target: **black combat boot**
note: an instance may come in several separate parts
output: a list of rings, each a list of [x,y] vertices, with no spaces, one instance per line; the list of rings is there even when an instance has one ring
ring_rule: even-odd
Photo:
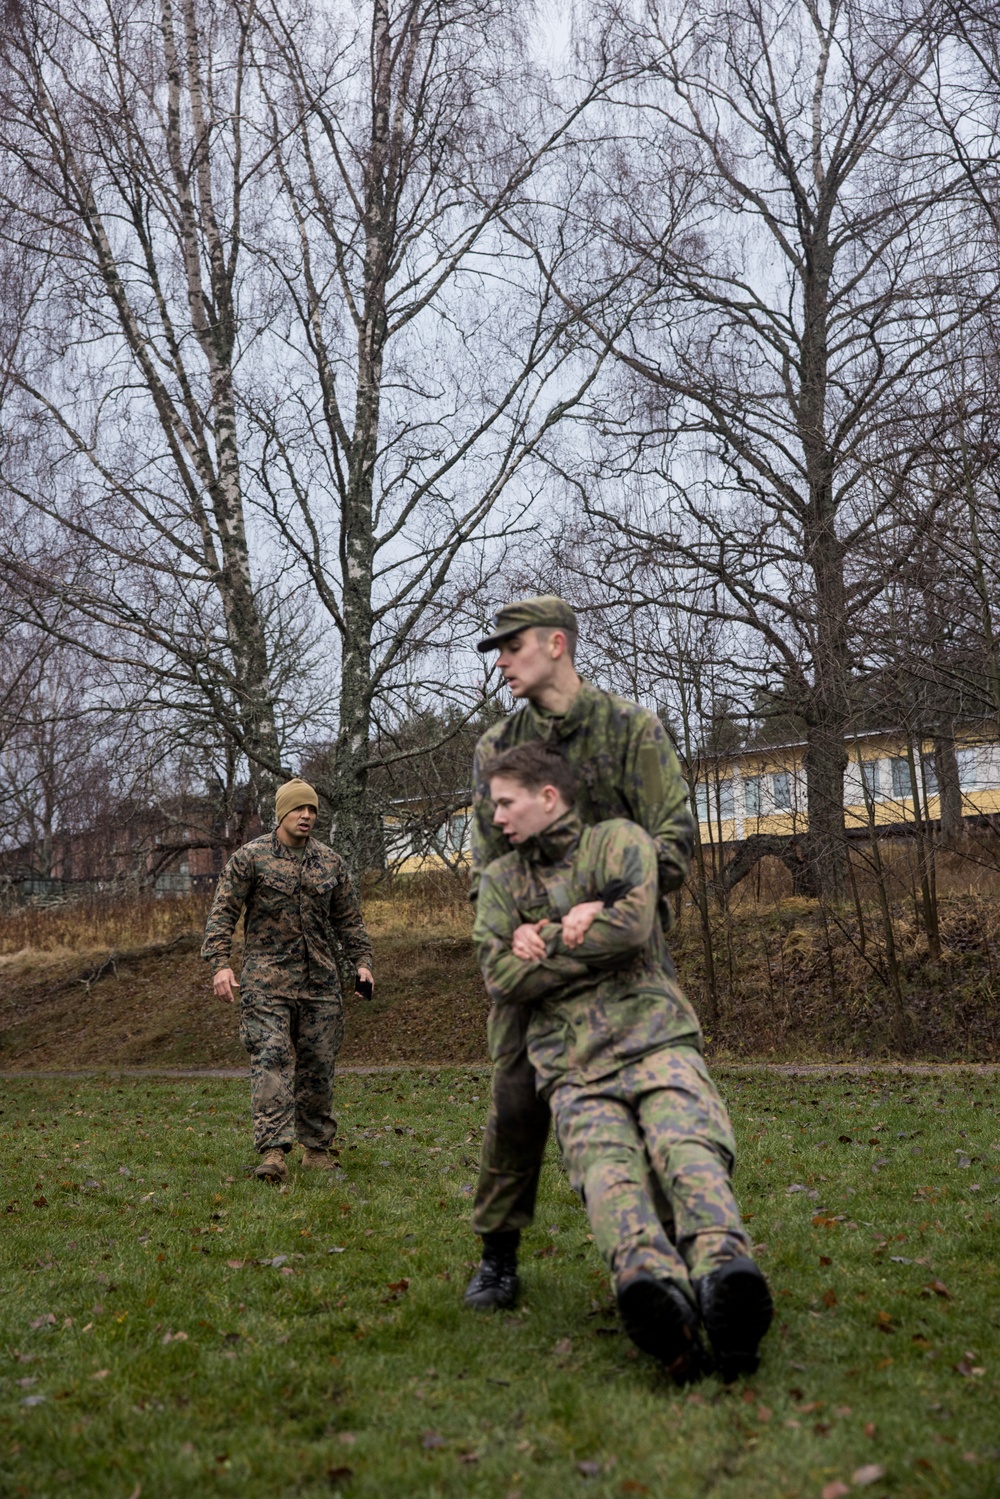
[[[520,1236],[519,1229],[482,1235],[483,1245],[482,1259],[465,1292],[465,1305],[482,1310],[509,1309],[515,1305],[518,1293],[517,1252]]]
[[[719,1375],[727,1384],[741,1375],[755,1373],[760,1363],[759,1344],[773,1319],[773,1304],[767,1283],[758,1266],[748,1257],[736,1257],[700,1279],[696,1284],[703,1322],[714,1352]]]
[[[618,1309],[627,1334],[638,1347],[659,1360],[677,1384],[684,1384],[700,1377],[704,1363],[697,1311],[681,1288],[671,1281],[660,1279],[641,1271],[617,1288]]]

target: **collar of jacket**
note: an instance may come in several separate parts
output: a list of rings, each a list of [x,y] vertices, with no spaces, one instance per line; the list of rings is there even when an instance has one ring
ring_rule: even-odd
[[[550,824],[538,834],[534,835],[518,846],[518,852],[526,862],[553,865],[565,862],[574,852],[579,842],[583,827],[582,820],[575,811],[570,810]]]
[[[294,859],[294,856],[291,851],[277,836],[277,831],[272,831],[271,840],[272,852],[276,857]],[[304,855],[302,862],[304,863],[310,852],[311,837],[305,844]]]
[[[581,686],[566,713],[560,717],[537,712],[531,704],[531,710],[538,737],[544,739],[562,739],[574,732],[588,717],[600,690],[581,678]]]

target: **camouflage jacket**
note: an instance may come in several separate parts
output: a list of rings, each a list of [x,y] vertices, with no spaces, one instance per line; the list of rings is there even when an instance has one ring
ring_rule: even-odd
[[[663,1047],[701,1047],[700,1025],[692,1008],[669,974],[670,966],[658,917],[658,850],[652,838],[632,823],[617,818],[587,828],[573,811],[492,863],[482,872],[473,935],[487,990],[493,1003],[523,1002],[534,1005],[527,1033],[528,1054],[544,1091],[564,1077],[592,1081]],[[577,903],[599,899],[605,902],[581,945],[568,951],[562,942],[561,918]],[[519,924],[541,920],[547,958],[530,962],[514,956],[511,937]]]
[[[559,718],[543,714],[528,703],[486,732],[477,743],[473,764],[472,895],[475,900],[483,868],[508,850],[507,840],[492,821],[494,810],[483,768],[493,756],[515,745],[534,739],[549,740],[563,752],[579,777],[576,810],[586,825],[624,817],[642,827],[656,843],[661,923],[668,932],[672,917],[665,895],[680,886],[686,876],[693,848],[694,828],[686,786],[670,740],[656,715],[632,702],[583,682],[568,712]]]
[[[245,909],[245,933],[241,986],[288,996],[338,994],[340,987],[334,943],[338,942],[354,965],[372,967],[371,947],[345,863],[339,854],[312,837],[306,842],[304,857],[298,860],[272,833],[249,842],[232,855],[219,882],[207,924],[202,954],[217,970],[230,965],[232,937],[241,913]]]

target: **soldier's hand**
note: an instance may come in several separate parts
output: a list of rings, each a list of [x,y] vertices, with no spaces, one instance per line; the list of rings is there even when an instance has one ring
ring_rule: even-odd
[[[227,967],[220,970],[214,976],[213,987],[216,997],[230,1004],[237,1003],[237,995],[233,992],[240,987],[231,968]]]
[[[594,919],[605,908],[602,899],[581,903],[573,907],[562,919],[562,934],[564,946],[569,949],[579,946],[583,941]]]
[[[516,928],[512,937],[512,950],[515,956],[525,961],[542,961],[546,956],[545,943],[540,934],[540,929],[545,924],[542,920],[534,923],[525,923]]]
[[[369,990],[367,994],[363,994],[359,989],[355,989],[355,997],[362,998],[371,998],[374,987],[374,978],[371,970],[366,967],[359,967],[357,971],[357,977],[360,982],[365,983],[370,986]]]

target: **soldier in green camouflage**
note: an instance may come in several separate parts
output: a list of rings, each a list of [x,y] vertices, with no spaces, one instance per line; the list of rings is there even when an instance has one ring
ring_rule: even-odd
[[[654,842],[657,860],[659,917],[665,932],[672,918],[666,896],[682,884],[691,858],[694,830],[686,789],[673,748],[657,716],[642,707],[581,680],[572,664],[578,630],[574,611],[560,598],[544,596],[505,606],[495,617],[493,632],[478,644],[479,651],[499,649],[498,665],[513,696],[524,706],[485,733],[476,748],[473,772],[472,897],[475,901],[482,870],[508,847],[495,822],[484,767],[493,756],[517,744],[540,740],[557,747],[578,774],[577,813],[585,824],[613,818],[627,818],[645,829]],[[525,1047],[526,1014],[522,1006],[497,999],[488,1016],[488,1039],[494,1067],[491,1104],[482,1148],[472,1227],[483,1237],[483,1259],[466,1292],[466,1304],[483,1309],[513,1305],[517,1290],[517,1249],[521,1230],[531,1223],[550,1119],[548,1106],[538,1094]]]
[[[371,946],[342,856],[311,836],[318,809],[317,793],[306,782],[293,779],[276,792],[276,830],[245,845],[232,856],[220,880],[208,920],[202,954],[215,967],[214,990],[219,999],[234,1004],[236,983],[230,963],[233,934],[242,912],[245,926],[239,1037],[250,1057],[254,1144],[261,1157],[255,1175],[270,1182],[287,1180],[286,1155],[297,1140],[303,1147],[303,1166],[329,1170],[336,1165],[330,1151],[337,1127],[332,1111],[334,1064],[345,1032],[335,945],[338,941],[370,995],[373,982]]]
[[[623,1324],[637,1345],[659,1358],[679,1383],[696,1376],[703,1362],[699,1328],[704,1323],[723,1379],[754,1370],[773,1309],[765,1280],[754,1261],[730,1185],[735,1146],[727,1111],[706,1070],[697,1016],[674,980],[658,918],[658,851],[652,838],[631,822],[616,818],[587,827],[572,808],[577,780],[566,760],[549,746],[527,742],[485,764],[496,824],[513,848],[481,871],[473,939],[493,1004],[520,1005],[526,1016],[527,1051],[542,1096],[548,1098],[570,1179],[585,1203],[597,1246],[611,1269]]]

